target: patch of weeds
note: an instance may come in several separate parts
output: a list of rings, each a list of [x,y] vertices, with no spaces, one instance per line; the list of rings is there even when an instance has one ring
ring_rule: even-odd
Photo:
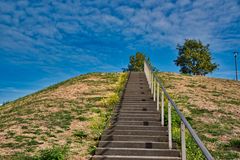
[[[57,130],[56,133],[63,133],[65,131],[61,130]]]
[[[240,149],[240,139],[231,139],[229,143],[230,148],[231,147],[238,148]]]
[[[86,110],[81,108],[73,108],[70,110],[74,112],[79,115],[80,115],[86,112]]]
[[[40,138],[42,141],[46,141],[46,137],[45,136],[41,136]]]
[[[22,142],[26,139],[32,138],[32,137],[21,135],[19,135],[15,137],[15,141],[18,142]]]
[[[214,151],[212,152],[215,159],[218,159],[221,160],[219,159],[224,160],[236,160],[240,158],[240,154],[238,152],[228,151],[225,150],[220,152],[218,151]]]
[[[66,141],[68,145],[72,143],[72,139],[68,137],[66,140]]]
[[[18,117],[16,117],[15,120],[18,124],[28,123],[29,122],[25,119]]]
[[[188,109],[190,110],[193,115],[200,115],[207,114],[211,114],[214,112],[207,109],[201,108],[203,109],[196,107],[198,106],[192,105],[188,105]]]
[[[72,117],[73,118],[70,112],[68,111],[60,111],[49,115],[48,118],[48,122],[50,126],[51,127],[55,127],[57,126],[64,129],[68,129],[72,121]]]
[[[36,129],[38,130],[33,131],[33,134],[38,135],[40,135],[42,130],[40,129]]]
[[[223,103],[236,105],[240,105],[240,100],[238,99],[239,100],[235,99],[229,99],[231,100],[226,100],[220,101]]]
[[[88,137],[87,136],[87,133],[85,131],[81,130],[78,130],[74,131],[73,135],[78,138],[80,139],[81,142],[84,138]]]
[[[190,88],[194,88],[196,86],[193,84],[187,84],[189,85],[185,85],[185,86]]]
[[[183,80],[183,78],[174,76],[169,77],[173,80]]]
[[[212,95],[216,97],[222,96],[224,94],[220,92],[213,90],[215,91],[211,91]]]
[[[94,137],[94,140],[98,140],[102,133],[106,125],[107,119],[106,121],[106,117],[102,116],[100,117],[96,117],[92,118],[91,123],[91,127],[92,133]]]
[[[91,103],[86,103],[85,106],[87,108],[91,108],[96,106]]]
[[[94,154],[96,150],[96,146],[90,146],[88,149],[88,153],[92,155]]]
[[[200,85],[197,85],[197,87],[205,89],[207,88],[207,86],[202,84],[198,84]]]
[[[96,107],[92,107],[94,108],[91,108],[91,112],[96,113],[101,113],[101,109]]]
[[[13,143],[9,142],[11,143],[4,143],[0,144],[1,147],[4,148],[8,148],[15,149],[20,148],[26,145],[25,143]]]
[[[45,132],[45,133],[48,137],[52,137],[56,138],[56,135],[55,135],[50,132]]]
[[[219,130],[212,129],[208,129],[208,133],[209,133],[214,136],[224,135],[223,134],[223,133]]]
[[[87,101],[91,103],[94,103],[101,100],[103,98],[101,97],[90,97],[92,98],[87,98]]]
[[[218,139],[216,138],[210,138],[204,135],[203,136],[202,134],[201,139],[206,141],[209,142],[213,143],[218,141]]]
[[[120,99],[119,98],[119,94],[117,93],[115,93],[106,98],[103,98],[101,101],[101,106],[106,107],[112,107],[118,103]]]
[[[23,126],[20,128],[24,129],[28,129],[28,126]]]
[[[7,130],[7,138],[12,138],[16,133],[13,131],[9,130],[8,132]]]
[[[27,152],[31,152],[30,153],[34,151],[34,148],[32,147],[28,147],[24,150]]]
[[[240,139],[231,139],[228,143],[223,145],[224,148],[237,151],[240,151]]]
[[[41,144],[43,144],[33,139],[32,139],[27,141],[27,145],[30,146]]]
[[[10,156],[10,159],[13,160],[38,160],[36,158],[26,154],[27,153],[20,152],[16,152],[14,155]]]
[[[187,159],[192,160],[205,160],[205,158],[203,154],[202,153],[202,152],[194,140],[191,136],[189,132],[187,130],[186,135],[186,141]]]
[[[189,97],[184,95],[179,95],[175,98],[174,98],[176,103],[181,103],[185,104],[188,103]]]
[[[78,119],[81,121],[87,121],[89,119],[83,116],[79,116]]]
[[[41,149],[40,154],[37,158],[37,160],[63,160],[67,159],[69,150],[70,149],[66,146],[54,146],[54,147],[47,149],[42,150]]]

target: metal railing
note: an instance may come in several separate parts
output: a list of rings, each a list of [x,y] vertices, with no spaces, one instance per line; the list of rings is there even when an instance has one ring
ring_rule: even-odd
[[[173,106],[177,114],[181,120],[180,130],[181,134],[181,154],[182,160],[186,160],[186,151],[185,132],[185,128],[187,128],[190,134],[193,138],[207,160],[212,160],[214,159],[210,153],[204,145],[198,136],[189,123],[184,116],[180,111],[177,106],[174,102],[169,95],[161,82],[154,72],[151,65],[145,60],[144,63],[144,72],[146,76],[149,87],[153,96],[154,101],[157,101],[157,110],[159,111],[160,100],[160,96],[159,94],[161,88],[161,125],[164,126],[164,97],[166,97],[168,101],[168,137],[169,149],[172,149],[172,128],[171,107]]]

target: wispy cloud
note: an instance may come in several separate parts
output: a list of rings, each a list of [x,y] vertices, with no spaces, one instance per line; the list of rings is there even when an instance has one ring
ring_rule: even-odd
[[[1,38],[0,47],[4,49],[26,52],[33,54],[42,54],[46,57],[46,49],[52,53],[69,51],[67,50],[62,50],[62,46],[66,45],[65,40],[69,35],[79,35],[78,39],[81,41],[85,39],[90,40],[94,43],[94,39],[99,39],[104,43],[106,37],[114,34],[123,41],[135,40],[135,45],[142,45],[142,43],[148,43],[149,46],[154,45],[167,45],[175,47],[176,43],[180,43],[186,38],[195,38],[200,39],[207,43],[211,43],[213,49],[221,51],[230,49],[235,45],[239,45],[239,27],[240,7],[237,1],[214,0],[210,1],[205,0],[192,2],[188,0],[172,2],[173,1],[165,1],[150,0],[146,1],[132,1],[128,3],[122,3],[121,1],[111,2],[96,1],[86,2],[77,1],[73,2],[68,1],[65,3],[56,1],[47,3],[46,1],[39,2],[19,1],[14,3],[8,2],[1,2],[1,12],[0,16],[1,20],[0,26],[1,32]],[[130,48],[132,44],[128,44]]]
[[[215,58],[220,59],[219,55],[224,54],[240,47],[240,4],[238,0],[203,0],[199,1],[183,0],[178,0],[174,1],[168,0],[132,0],[128,1],[116,0],[68,1],[35,1],[26,0],[22,1],[0,1],[0,54],[4,62],[18,66],[26,65],[30,68],[33,65],[49,75],[53,76],[57,73],[64,75],[69,72],[74,73],[81,72],[90,66],[97,71],[110,70],[119,70],[128,62],[123,62],[131,53],[143,48],[145,52],[150,47],[152,51],[156,52],[162,48],[169,48],[170,51],[175,49],[177,43],[181,43],[187,38],[194,38],[202,40],[205,43],[209,43],[211,49],[215,54]],[[230,62],[220,61],[225,65],[229,65]],[[229,70],[229,67],[218,71],[221,72]],[[224,59],[229,59],[229,56],[225,56]],[[163,52],[159,54],[167,54]],[[177,54],[172,52],[170,54]]]

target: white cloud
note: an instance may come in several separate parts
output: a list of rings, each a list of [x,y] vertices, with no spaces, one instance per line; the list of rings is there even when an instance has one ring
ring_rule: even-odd
[[[77,48],[86,47],[84,46],[78,46],[71,44],[72,40],[68,40],[68,35],[75,35],[76,41],[94,44],[104,48],[103,44],[108,44],[107,37],[118,36],[118,40],[122,41],[127,44],[125,48],[135,48],[136,46],[147,45],[148,47],[165,45],[175,49],[176,43],[182,43],[185,38],[194,38],[202,40],[205,43],[211,43],[211,48],[215,51],[226,51],[240,46],[239,40],[240,32],[239,26],[240,8],[237,1],[215,0],[210,1],[206,0],[199,1],[179,0],[174,3],[170,1],[147,0],[143,1],[131,1],[127,2],[119,1],[97,1],[87,1],[83,2],[73,1],[67,1],[67,3],[56,1],[48,3],[44,2],[39,2],[21,1],[17,3],[4,2],[0,2],[0,25],[1,31],[0,44],[0,48],[7,50],[12,50],[21,52],[25,52],[39,55],[36,57],[48,57],[54,61],[62,57],[63,53],[72,53]],[[89,56],[96,51],[92,50],[87,52]],[[87,54],[83,52],[77,51],[78,54]],[[50,54],[49,53],[55,54],[55,57]],[[98,44],[95,42],[102,42]]]

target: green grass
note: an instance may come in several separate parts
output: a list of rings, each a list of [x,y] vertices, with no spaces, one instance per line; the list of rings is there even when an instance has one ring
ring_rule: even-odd
[[[81,142],[82,140],[82,139],[87,137],[87,133],[85,131],[81,130],[78,130],[74,131],[73,135],[78,138],[80,139]]]
[[[68,155],[69,149],[67,146],[54,146],[53,148],[42,150],[41,149],[40,154],[37,158],[37,160],[64,160],[66,159]]]
[[[66,160],[66,159],[68,156],[69,152],[69,148],[66,146],[54,146],[51,148],[40,150],[41,151],[37,154],[39,155],[32,156],[25,154],[27,153],[21,152],[17,152],[13,155],[9,157],[1,156],[0,155],[0,159],[9,160]],[[29,151],[31,151],[30,149]]]
[[[224,103],[236,105],[240,105],[240,100],[238,99],[231,99],[231,98],[228,100],[223,100],[220,102]]]
[[[186,146],[187,155],[187,159],[196,160],[203,160],[205,159],[204,156],[194,140],[186,128],[185,130]],[[172,116],[172,131],[173,141],[178,144],[177,145],[180,150],[181,147],[181,142],[180,129],[181,121],[178,115],[172,106],[171,110]],[[168,110],[165,106],[165,122],[166,126],[168,123]],[[165,105],[166,106],[167,106],[167,103],[165,100]],[[187,118],[190,120],[191,122],[191,118]]]
[[[55,128],[53,127],[59,126],[59,127],[64,129],[68,129],[71,123],[73,118],[70,112],[68,111],[62,110],[64,111],[59,111],[52,114],[51,114],[47,117],[50,129],[51,128]]]
[[[49,87],[40,91],[12,102],[10,102],[0,107],[0,131],[5,134],[6,140],[0,144],[0,149],[5,151],[0,153],[0,159],[40,159],[45,156],[40,156],[39,146],[43,143],[48,147],[55,145],[69,145],[70,150],[69,154],[70,158],[77,155],[80,157],[84,157],[93,152],[104,129],[112,112],[112,109],[119,100],[119,95],[126,80],[126,74],[112,73],[91,73],[93,74],[82,75]],[[64,97],[64,94],[73,93],[70,91],[75,91],[74,95],[70,98]],[[75,85],[80,88],[77,91],[70,85]],[[82,129],[81,125],[88,126],[85,130]],[[12,154],[6,155],[10,150]],[[86,90],[81,88],[81,86],[86,87]],[[50,154],[52,151],[46,152],[46,154]],[[71,125],[76,126],[76,128],[72,128]],[[68,92],[64,92],[65,88]],[[75,147],[80,145],[82,147]],[[85,148],[82,150],[79,148]]]
[[[202,141],[216,160],[221,159],[227,160],[238,159],[240,158],[239,138],[237,130],[239,129],[238,106],[240,106],[239,96],[238,87],[234,81],[229,81],[204,77],[193,76],[189,77],[184,77],[180,75],[167,73],[160,73],[162,81],[173,99],[185,116]],[[187,152],[188,159],[204,159],[203,155],[193,139],[191,137],[187,130],[186,132]],[[172,109],[172,123],[173,129],[172,131],[174,140],[180,148],[180,120],[176,118],[177,116]],[[167,114],[164,121],[167,123]],[[184,78],[178,81],[178,77]],[[172,76],[177,78],[171,78]],[[164,106],[167,106],[166,102]],[[167,110],[167,107],[164,109]]]

